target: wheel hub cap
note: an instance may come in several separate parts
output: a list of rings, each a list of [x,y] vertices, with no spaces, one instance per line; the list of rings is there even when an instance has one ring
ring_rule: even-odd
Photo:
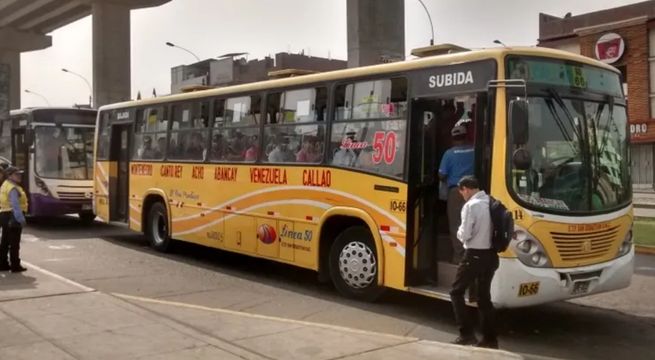
[[[339,264],[340,274],[343,280],[351,287],[360,289],[369,286],[375,279],[377,271],[377,264],[375,256],[372,250],[364,243],[355,241],[347,244],[342,250],[339,257]]]

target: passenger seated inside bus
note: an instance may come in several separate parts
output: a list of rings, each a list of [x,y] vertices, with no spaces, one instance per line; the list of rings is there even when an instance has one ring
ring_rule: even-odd
[[[204,140],[201,134],[197,132],[193,132],[190,137],[190,142],[185,152],[185,158],[193,160],[204,160],[205,156]]]
[[[332,164],[337,166],[350,167],[354,165],[357,159],[357,155],[354,150],[347,146],[340,144],[338,150],[334,154],[332,160]],[[356,131],[350,131],[346,133],[346,140],[342,143],[355,143],[358,141],[355,139]]]
[[[307,163],[316,163],[321,161],[322,153],[317,152],[317,145],[316,147],[317,139],[315,136],[307,135],[303,137],[301,149],[296,153],[296,162]]]
[[[217,133],[212,136],[210,155],[210,160],[225,160],[226,152],[227,154],[227,149],[224,137],[222,133]]]
[[[138,158],[141,159],[154,159],[159,157],[157,156],[156,155],[156,151],[152,146],[152,139],[150,136],[146,135],[143,138],[141,149],[138,150]]]
[[[166,136],[162,136],[157,139],[157,148],[155,151],[155,158],[157,159],[161,159],[163,158],[165,153],[166,153]]]
[[[295,162],[295,156],[293,152],[289,147],[289,137],[278,136],[275,141],[275,145],[272,151],[268,155],[268,161],[272,163],[280,163]]]
[[[247,162],[256,162],[259,151],[259,143],[258,136],[256,135],[252,135],[249,139],[248,149],[245,152],[245,159],[243,159]]]
[[[246,144],[246,139],[239,129],[231,129],[229,135],[227,147],[226,159],[232,161],[241,161],[245,158]]]

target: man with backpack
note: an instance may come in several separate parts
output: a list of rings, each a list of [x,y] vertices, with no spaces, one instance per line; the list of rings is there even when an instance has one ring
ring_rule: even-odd
[[[490,197],[480,188],[478,180],[472,176],[464,176],[458,183],[458,190],[466,202],[463,207],[461,213],[462,222],[457,231],[457,237],[462,243],[465,250],[464,255],[459,265],[455,280],[450,293],[456,321],[459,327],[459,337],[452,343],[462,345],[473,345],[490,348],[498,348],[498,344],[494,322],[494,310],[491,300],[490,287],[495,272],[499,265],[499,260],[496,247],[492,240],[494,229],[490,204]],[[483,336],[482,340],[478,342],[474,332],[474,325],[468,315],[465,300],[465,290],[477,281],[477,302]]]

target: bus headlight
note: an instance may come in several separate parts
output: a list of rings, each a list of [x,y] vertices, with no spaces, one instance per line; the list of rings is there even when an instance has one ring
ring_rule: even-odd
[[[627,233],[621,245],[617,254],[617,257],[620,257],[629,253],[632,248],[633,244],[633,234],[632,227]]]
[[[531,267],[551,267],[552,264],[543,247],[527,230],[515,225],[515,231],[511,244],[519,260],[524,264]]]
[[[35,182],[38,188],[42,194],[47,196],[52,197],[52,195],[44,181],[39,177],[36,177],[35,175]]]

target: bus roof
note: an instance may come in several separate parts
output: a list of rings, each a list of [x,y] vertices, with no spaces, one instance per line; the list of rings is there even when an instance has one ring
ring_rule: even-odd
[[[68,111],[72,110],[74,111],[91,112],[95,113],[99,110],[95,109],[86,108],[70,107],[26,107],[28,108],[16,109],[10,111],[10,116],[14,116],[18,115],[27,114],[37,111],[45,111],[43,110],[52,111]]]
[[[500,61],[508,55],[519,55],[549,57],[579,62],[619,73],[617,69],[594,59],[565,51],[555,49],[536,47],[501,47],[497,48],[482,49],[429,57],[413,59],[400,62],[367,66],[312,74],[289,78],[268,80],[179,94],[168,95],[157,98],[123,102],[102,106],[99,111],[149,105],[207,97],[264,90],[280,87],[290,87],[310,83],[318,83],[337,80],[345,78],[352,78],[388,73],[393,73],[437,66],[458,64],[475,61],[489,59]]]

